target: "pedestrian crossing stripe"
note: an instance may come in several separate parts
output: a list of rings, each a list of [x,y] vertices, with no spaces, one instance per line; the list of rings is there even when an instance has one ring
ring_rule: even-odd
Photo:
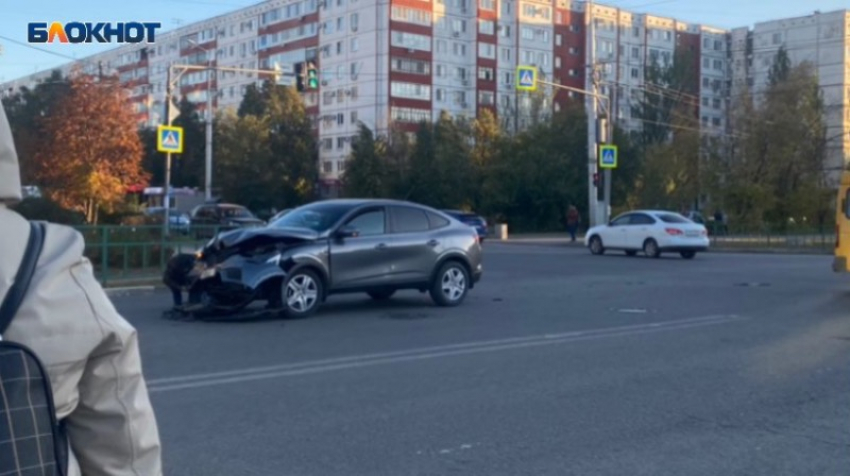
[[[183,128],[171,126],[161,126],[158,127],[157,134],[157,148],[159,152],[181,154],[183,151]]]

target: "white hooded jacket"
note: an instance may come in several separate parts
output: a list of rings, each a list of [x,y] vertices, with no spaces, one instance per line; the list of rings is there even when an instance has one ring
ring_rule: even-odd
[[[142,371],[136,330],[121,317],[94,276],[91,264],[83,255],[84,241],[80,233],[68,227],[50,224],[46,228],[45,242],[32,283],[17,315],[2,338],[30,347],[44,364],[50,376],[58,417],[66,422],[70,447],[69,476],[161,476],[162,472],[159,434]],[[0,258],[0,301],[11,287],[22,258],[29,232],[29,223],[6,206],[21,200],[21,187],[17,155],[6,115],[0,105]]]

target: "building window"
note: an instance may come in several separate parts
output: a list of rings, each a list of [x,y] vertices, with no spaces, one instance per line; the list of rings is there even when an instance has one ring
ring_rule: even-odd
[[[333,163],[334,162],[328,161],[324,161],[323,164],[323,172],[327,174],[328,174],[332,173]]]
[[[359,49],[359,39],[355,37],[356,38],[351,38],[350,45],[350,51],[353,52],[357,52]]]
[[[714,109],[720,109],[721,107],[721,100],[718,98],[714,98],[712,104]]]
[[[391,94],[393,97],[422,100],[431,100],[430,93],[431,89],[429,85],[416,84],[412,83],[400,82],[393,81],[391,84]]]
[[[428,62],[403,58],[392,58],[391,65],[392,71],[406,73],[424,75],[430,74],[430,63]]]
[[[496,59],[496,49],[495,45],[486,43],[478,42],[478,56],[482,58],[492,59]]]
[[[495,10],[495,0],[479,0],[479,8],[483,10],[487,10],[491,11]]]
[[[495,96],[493,92],[489,91],[480,91],[478,95],[478,100],[480,105],[489,106],[495,105]]]
[[[556,46],[561,46],[562,44],[562,35],[560,34],[556,34],[555,37],[555,42]]]
[[[635,79],[639,78],[639,72],[638,68],[631,68],[631,70],[630,74],[631,78]]]
[[[492,21],[480,19],[478,24],[479,28],[479,33],[489,35],[495,35],[495,23]]]
[[[352,13],[350,16],[350,25],[351,31],[355,32],[358,30],[359,22],[359,18],[358,13]]]
[[[465,57],[467,53],[467,45],[462,43],[453,43],[453,54],[457,56],[460,56]]]
[[[482,80],[488,81],[492,81],[495,79],[494,72],[492,68],[488,68],[480,67],[478,70],[478,78]]]
[[[391,14],[392,20],[402,22],[415,24],[425,26],[431,26],[432,17],[431,16],[431,12],[423,10],[393,5]]]
[[[391,117],[393,121],[407,123],[412,123],[429,122],[431,119],[431,110],[397,107],[391,107]]]
[[[391,45],[393,46],[423,51],[431,51],[431,38],[427,36],[410,33],[396,31],[392,31],[391,38]]]
[[[555,68],[561,68],[561,57],[556,56],[555,59]]]

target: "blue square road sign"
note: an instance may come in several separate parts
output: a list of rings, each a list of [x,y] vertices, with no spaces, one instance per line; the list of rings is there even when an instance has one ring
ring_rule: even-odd
[[[615,145],[601,145],[599,157],[600,157],[599,164],[600,168],[607,169],[613,169],[617,168],[618,162],[618,147]]]

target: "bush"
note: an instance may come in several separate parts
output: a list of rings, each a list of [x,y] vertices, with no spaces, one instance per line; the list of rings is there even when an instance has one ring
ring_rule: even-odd
[[[81,213],[67,209],[55,202],[47,198],[28,198],[11,208],[29,220],[35,220],[44,221],[72,226],[76,226],[85,223],[85,216]]]

